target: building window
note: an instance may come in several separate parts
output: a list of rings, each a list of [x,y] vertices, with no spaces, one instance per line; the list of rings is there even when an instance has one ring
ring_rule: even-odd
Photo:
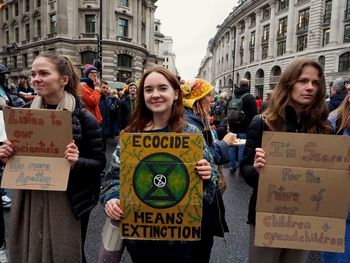
[[[323,23],[326,24],[330,24],[331,20],[332,6],[332,0],[326,0],[325,5],[325,9]]]
[[[38,7],[36,8],[41,7],[41,0],[37,0],[36,3],[36,7]]]
[[[52,14],[52,16],[51,14],[49,18],[50,22],[50,33],[52,34],[57,32],[57,25],[56,14]]]
[[[268,43],[269,38],[269,34],[270,26],[269,23],[267,26],[266,24],[263,28],[262,40],[262,44],[267,43]]]
[[[41,37],[41,20],[37,20],[37,36],[40,37]]]
[[[14,14],[16,18],[19,14],[19,11],[18,2],[15,2],[14,5]]]
[[[252,15],[251,13],[250,20],[250,26],[253,27],[256,25],[256,15],[254,12]]]
[[[287,29],[287,17],[285,17],[279,20],[279,25],[277,35],[278,39],[280,37],[286,37]]]
[[[34,51],[33,54],[33,60],[41,53],[38,51]]]
[[[287,9],[289,4],[289,0],[279,0],[278,3],[278,11],[281,11]]]
[[[118,0],[118,4],[122,6],[128,7],[129,5],[129,1],[127,0]]]
[[[30,41],[30,24],[28,23],[29,24],[25,24],[25,40]]]
[[[29,12],[30,10],[30,1],[29,0],[25,0],[25,9],[24,7],[25,11],[25,12]]]
[[[14,68],[17,68],[18,64],[17,66],[18,62],[17,64],[17,56],[13,56],[12,59],[13,64],[12,62],[12,64]]]
[[[348,19],[350,19],[350,0],[346,0],[346,4],[345,17],[346,21]]]
[[[252,31],[251,33],[250,44],[249,42],[250,48],[254,48],[255,46],[255,31]]]
[[[301,10],[299,13],[299,15],[297,27],[297,31],[306,31],[308,30],[309,20],[309,8],[307,9]]]
[[[318,60],[319,62],[319,63],[324,70],[325,66],[325,56],[320,56]]]
[[[270,7],[271,6],[267,5],[263,7],[262,12],[263,13],[262,16],[263,19],[268,19],[270,16]]]
[[[327,46],[325,45],[329,44],[330,30],[330,28],[326,28],[328,29],[324,29],[323,32],[323,37],[322,46]]]
[[[9,18],[9,10],[7,6],[5,9],[5,20],[7,21]]]
[[[93,64],[93,61],[98,58],[98,54],[96,52],[92,51],[86,51],[81,53],[81,65],[89,64]]]
[[[85,15],[85,32],[88,33],[95,33],[96,31],[95,32],[96,22],[96,16],[94,15]]]
[[[124,54],[119,54],[118,57],[118,63],[117,65],[121,67],[125,67],[130,68],[132,67],[132,56]]]
[[[126,82],[126,80],[132,78],[132,72],[128,71],[125,71],[119,70],[117,74],[117,81],[124,82]]]
[[[263,48],[262,46],[262,59],[266,59],[268,56],[268,46],[264,46]]]
[[[23,54],[22,57],[22,63],[24,68],[27,68],[28,66],[28,59],[27,54]]]
[[[244,60],[243,62],[244,58],[244,54],[242,53],[240,53],[240,65],[243,65]]]
[[[15,42],[18,43],[19,41],[19,29],[17,26],[15,29]]]
[[[9,40],[9,33],[8,29],[5,33],[5,37],[6,43],[7,45],[10,41]]]
[[[308,36],[306,35],[304,35],[297,38],[297,51],[302,51],[306,49],[307,47],[307,38]]]
[[[280,41],[282,42],[278,42],[277,51],[277,56],[280,56],[286,53],[286,41]]]
[[[251,50],[250,53],[250,62],[251,64],[254,60],[254,50]]]
[[[344,32],[344,42],[350,42],[350,25],[345,25]]]
[[[118,31],[118,36],[127,37],[128,37],[128,20],[121,18],[119,18]]]
[[[3,58],[2,63],[7,69],[8,67],[8,62],[7,58]]]
[[[346,52],[348,53],[345,53],[339,57],[339,67],[338,71],[341,72],[348,72],[350,67],[350,52]]]

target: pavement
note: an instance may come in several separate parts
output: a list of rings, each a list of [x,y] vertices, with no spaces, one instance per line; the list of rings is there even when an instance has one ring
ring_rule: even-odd
[[[225,239],[221,238],[215,238],[210,261],[212,263],[244,263],[248,262],[248,256],[249,228],[246,223],[247,217],[247,212],[249,200],[251,193],[251,189],[237,173],[234,175],[229,175],[229,168],[223,168],[223,171],[227,180],[227,188],[223,196],[226,209],[226,218],[230,231],[230,232],[226,234]],[[101,242],[101,230],[106,218],[102,205],[98,204],[91,213],[85,248],[88,263],[93,263],[97,262],[98,254]],[[321,263],[320,254],[316,252],[312,252],[307,263]],[[109,142],[107,150],[107,161],[109,162],[111,154],[115,146],[114,142]],[[121,262],[128,263],[132,262],[129,255],[125,249]],[[5,209],[5,219],[6,229],[8,229],[10,209]],[[11,191],[8,192],[11,196]]]

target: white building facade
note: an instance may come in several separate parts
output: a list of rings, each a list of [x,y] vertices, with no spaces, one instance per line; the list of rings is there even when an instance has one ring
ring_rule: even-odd
[[[163,57],[164,61],[163,62],[163,66],[168,69],[176,75],[178,75],[178,72],[176,66],[175,59],[176,61],[176,56],[174,52],[173,51],[173,39],[169,36],[165,36],[163,40]]]
[[[20,71],[29,71],[34,58],[42,51],[52,51],[68,56],[78,68],[82,68],[85,64],[91,64],[93,60],[98,58],[98,38],[100,31],[100,23],[102,20],[102,49],[103,79],[110,81],[124,81],[129,78],[140,79],[142,73],[147,68],[158,64],[162,66],[163,60],[159,52],[162,42],[162,36],[159,32],[155,32],[155,20],[154,16],[157,0],[102,0],[102,17],[100,17],[100,0],[7,0],[4,8],[0,13],[0,29],[3,36],[0,40],[0,62],[9,68],[11,72],[10,77],[16,79]]]
[[[327,83],[341,76],[347,76],[350,65],[350,0],[242,0],[219,27],[210,50],[212,67],[210,72],[212,83],[219,87],[222,91],[232,92],[234,85],[238,83],[240,78],[247,78],[251,80],[251,93],[263,97],[267,90],[272,89],[276,84],[282,72],[292,60],[298,57],[309,57],[318,61],[324,68]],[[203,70],[209,71],[201,66],[198,75],[203,75]]]

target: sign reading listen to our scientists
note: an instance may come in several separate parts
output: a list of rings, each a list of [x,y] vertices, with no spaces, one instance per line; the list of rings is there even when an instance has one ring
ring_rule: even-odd
[[[261,246],[323,251],[344,252],[345,221],[349,202],[350,174],[349,170],[350,160],[350,137],[327,135],[322,135],[270,132],[264,132],[262,148],[266,151],[266,163],[259,179],[259,186],[256,217],[256,224],[255,245]]]
[[[1,187],[3,188],[66,191],[70,167],[69,162],[64,158],[64,154],[66,147],[72,140],[72,130],[71,113],[68,111],[33,109],[26,109],[4,108],[4,114],[5,126],[7,137],[15,146],[15,155],[9,159],[5,167]]]
[[[120,178],[121,189],[120,193],[121,207],[125,213],[121,222],[122,237],[126,239],[185,240],[199,240],[201,236],[202,202],[202,182],[200,178],[195,172],[196,163],[203,158],[203,141],[201,135],[197,134],[157,133],[145,133],[139,134],[125,133],[121,135]]]

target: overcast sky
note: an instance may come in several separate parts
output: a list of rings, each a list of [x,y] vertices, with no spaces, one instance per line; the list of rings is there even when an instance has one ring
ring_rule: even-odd
[[[176,66],[180,74],[183,79],[192,79],[197,75],[201,60],[205,57],[208,42],[210,38],[214,37],[217,25],[222,23],[232,10],[237,4],[237,0],[159,0],[155,3],[158,7],[155,13],[155,18],[161,20],[161,31],[164,35],[171,36],[173,40],[173,51],[176,55]]]

